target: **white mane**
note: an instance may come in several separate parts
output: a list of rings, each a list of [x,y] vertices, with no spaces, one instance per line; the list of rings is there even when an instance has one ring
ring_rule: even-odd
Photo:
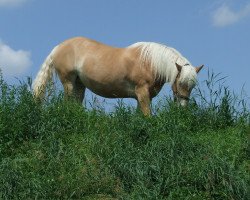
[[[178,71],[175,63],[179,64],[179,65],[183,66],[182,69],[180,76],[180,81],[188,84],[188,87],[193,87],[196,81],[196,77],[197,75],[195,69],[189,61],[184,57],[175,49],[161,44],[150,42],[138,42],[128,47],[134,48],[136,47],[140,48],[141,52],[140,58],[141,60],[142,66],[144,62],[145,63],[150,63],[152,69],[156,72],[157,76],[164,78],[168,83],[173,84],[175,80],[178,73]]]

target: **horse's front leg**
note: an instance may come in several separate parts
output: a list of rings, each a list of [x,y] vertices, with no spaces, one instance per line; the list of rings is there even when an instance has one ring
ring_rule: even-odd
[[[146,86],[136,86],[135,91],[136,96],[137,98],[138,106],[145,116],[149,116],[151,115],[150,104],[151,100],[149,92],[149,88],[145,85]]]

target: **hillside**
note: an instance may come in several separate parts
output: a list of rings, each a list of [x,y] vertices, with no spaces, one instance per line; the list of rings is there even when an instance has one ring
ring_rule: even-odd
[[[52,97],[43,104],[36,103],[33,98],[28,84],[24,83],[14,86],[9,86],[1,77],[0,84],[0,199],[193,199],[249,199],[249,132],[249,111],[244,105],[244,101],[233,101],[231,93],[228,89],[222,89],[219,94],[205,103],[201,96],[199,101],[192,101],[190,106],[186,109],[180,108],[168,100],[157,110],[156,114],[149,118],[145,118],[133,108],[125,106],[121,103],[117,104],[115,111],[109,114],[97,109],[86,109],[72,101],[68,102],[64,101],[61,95]],[[242,110],[238,108],[242,105]]]

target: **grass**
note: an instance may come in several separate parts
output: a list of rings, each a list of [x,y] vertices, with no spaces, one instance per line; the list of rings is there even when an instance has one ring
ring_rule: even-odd
[[[170,101],[166,101],[158,110],[156,115],[150,118],[146,118],[132,108],[120,103],[113,113],[106,113],[102,110],[94,109],[89,110],[73,102],[65,102],[61,95],[50,98],[45,104],[41,105],[35,102],[29,90],[29,85],[25,83],[10,87],[1,77],[0,82],[0,199],[134,199],[222,199],[249,199],[249,155],[250,151],[249,146],[249,112],[242,100],[236,101],[228,88],[222,89],[210,98],[206,98],[200,89],[196,92],[200,95],[187,109],[179,108]],[[210,88],[211,82],[206,85]],[[211,88],[210,93],[214,92]]]

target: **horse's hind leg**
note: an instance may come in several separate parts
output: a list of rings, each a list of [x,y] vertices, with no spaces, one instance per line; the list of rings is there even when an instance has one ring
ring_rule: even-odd
[[[84,85],[81,82],[79,78],[75,75],[70,75],[72,76],[64,77],[60,76],[60,78],[64,88],[64,95],[65,99],[75,99],[77,102],[82,103],[84,95],[85,89]]]
[[[77,77],[75,83],[75,87],[74,91],[75,89],[75,94],[76,100],[80,103],[82,103],[84,98],[85,92],[86,87],[84,86],[79,77]]]
[[[74,82],[73,82],[69,80],[65,80],[62,82],[64,89],[64,98],[68,100],[68,99],[73,98],[74,98],[74,92],[75,94],[74,90],[75,86],[74,87]]]

